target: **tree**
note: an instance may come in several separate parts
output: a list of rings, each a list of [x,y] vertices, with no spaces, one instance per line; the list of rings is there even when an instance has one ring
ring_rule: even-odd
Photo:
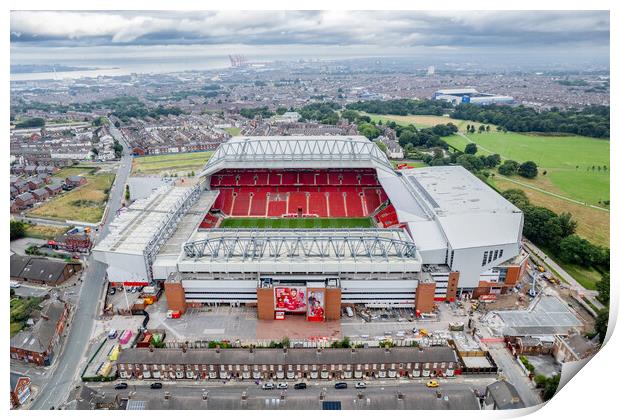
[[[506,176],[510,176],[515,175],[519,167],[519,163],[513,160],[508,160],[503,163],[503,164],[499,166],[498,171],[501,174]]]
[[[597,299],[603,304],[608,305],[610,300],[610,276],[607,272],[602,276],[600,281],[596,283],[596,289],[598,293]]]
[[[478,128],[478,132],[480,133],[485,132],[485,127],[484,125],[480,125]]]
[[[477,152],[477,145],[474,143],[468,143],[465,148],[464,153],[466,154],[475,155]]]
[[[561,375],[557,374],[552,377],[547,379],[544,386],[543,397],[544,401],[547,401],[551,399],[555,394],[559,385],[560,380],[560,376]]]
[[[501,161],[501,158],[499,154],[494,154],[486,156],[485,161],[487,167],[490,168],[494,168],[498,166]]]
[[[481,170],[484,166],[484,165],[480,158],[470,154],[463,154],[456,159],[456,164],[462,166],[471,172],[475,172]]]
[[[282,115],[287,112],[287,108],[285,107],[278,107],[276,110],[276,114],[281,115]]]
[[[518,170],[518,174],[523,177],[531,179],[536,177],[538,173],[538,171],[536,163],[532,161],[526,161],[519,166]]]
[[[23,222],[19,221],[11,220],[10,223],[10,240],[13,240],[21,238],[25,236],[25,225]]]
[[[341,117],[344,119],[348,120],[349,122],[350,123],[356,120],[360,117],[360,114],[358,112],[351,110],[346,110],[341,113]]]
[[[606,334],[608,327],[609,312],[609,308],[606,307],[599,312],[595,322],[595,331],[598,335],[599,343],[603,343],[605,339]]]
[[[379,136],[380,132],[378,128],[374,125],[370,123],[364,123],[358,126],[358,131],[364,136],[371,140]]]

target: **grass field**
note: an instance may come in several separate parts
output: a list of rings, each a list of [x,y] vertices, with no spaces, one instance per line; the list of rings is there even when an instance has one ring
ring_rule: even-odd
[[[465,132],[466,126],[472,124],[478,127],[482,123],[471,121],[454,119],[446,116],[422,115],[410,115],[406,116],[392,115],[368,114],[363,114],[370,116],[372,121],[377,122],[380,120],[384,123],[388,121],[393,121],[401,125],[407,125],[412,124],[417,128],[425,128],[440,124],[446,124],[450,122],[457,126],[461,132]],[[492,130],[496,129],[496,125],[489,124]]]
[[[408,161],[405,160],[401,161],[391,161],[393,167],[396,168],[400,164],[406,164],[415,168],[418,168],[427,167],[428,165],[422,161]]]
[[[73,166],[72,166],[70,167],[65,167],[61,169],[58,173],[52,176],[58,178],[64,179],[63,180],[69,176],[73,176],[80,175],[85,176],[93,173],[99,169],[98,167]]]
[[[169,154],[154,156],[146,156],[133,159],[132,168],[132,175],[178,174],[179,175],[184,175],[192,171],[196,172],[203,168],[207,161],[212,156],[213,152],[194,152],[190,153]]]
[[[34,238],[43,239],[53,239],[65,233],[68,229],[68,227],[55,226],[38,224],[26,224],[25,236]]]
[[[241,128],[235,127],[231,127],[229,128],[223,129],[231,135],[234,136],[239,136],[241,133]]]
[[[578,136],[545,136],[533,134],[491,132],[478,134],[467,134],[468,138],[478,145],[479,154],[499,153],[504,159],[510,159],[522,162],[529,160],[536,162],[539,168],[539,176],[533,180],[516,179],[530,183],[535,186],[577,200],[590,204],[599,205],[599,201],[609,200],[610,176],[608,171],[586,170],[593,165],[610,167],[610,141]],[[463,150],[468,141],[460,136],[451,136],[443,139],[459,150]],[[547,175],[541,175],[546,169]]]
[[[104,174],[84,174],[88,181],[87,184],[72,191],[60,195],[50,200],[28,212],[28,216],[51,218],[63,220],[73,220],[85,222],[96,223],[100,221],[104,211],[108,197],[108,193],[114,180],[115,174],[106,173]]]
[[[543,193],[532,189],[522,187],[506,180],[499,179],[495,177],[492,182],[499,190],[505,190],[515,188],[523,190],[533,204],[547,208],[559,214],[563,212],[569,212],[578,223],[577,232],[581,236],[595,244],[605,246],[609,246],[610,240],[610,220],[609,213],[566,201]]]
[[[301,228],[305,229],[320,228],[369,228],[374,226],[370,218],[279,218],[275,219],[263,218],[225,218],[219,227],[226,228],[262,228],[285,229],[297,229]]]

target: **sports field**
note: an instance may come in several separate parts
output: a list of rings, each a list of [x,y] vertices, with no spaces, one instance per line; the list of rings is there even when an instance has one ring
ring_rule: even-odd
[[[210,157],[212,156],[213,152],[192,152],[190,153],[183,153],[138,157],[133,159],[132,168],[132,175],[170,175],[175,174],[183,176],[192,171],[197,172],[203,168]]]
[[[370,116],[372,121],[376,122],[381,121],[385,123],[389,121],[393,121],[401,125],[407,125],[412,124],[417,128],[423,128],[430,127],[440,124],[454,123],[460,131],[464,132],[468,124],[472,124],[478,127],[482,123],[471,121],[454,119],[446,116],[424,115],[409,115],[405,116],[395,115],[367,114],[361,113]],[[489,124],[492,130],[496,129],[496,125]]]
[[[285,229],[347,228],[370,228],[374,226],[370,218],[244,218],[230,217],[223,220],[220,226],[222,228],[262,228]]]
[[[609,169],[610,161],[610,144],[609,140],[591,138],[579,136],[547,136],[532,134],[491,132],[478,134],[466,134],[467,140],[461,136],[451,136],[443,139],[459,150],[463,150],[468,139],[478,145],[478,154],[498,153],[505,159],[510,159],[522,162],[529,160],[536,162],[539,168],[539,175],[535,180],[516,179],[557,194],[586,203],[596,205],[609,199],[610,179]]]

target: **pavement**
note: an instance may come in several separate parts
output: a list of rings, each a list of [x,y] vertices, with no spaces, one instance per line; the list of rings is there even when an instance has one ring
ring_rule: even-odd
[[[73,321],[70,327],[66,341],[52,366],[51,377],[47,383],[41,387],[38,398],[34,402],[31,409],[48,409],[61,406],[67,399],[87,360],[86,352],[90,341],[94,323],[100,310],[99,306],[106,275],[106,265],[99,262],[90,255],[84,259],[85,267],[82,277],[83,281],[76,307]],[[108,207],[103,224],[95,240],[96,245],[108,232],[108,226],[115,216],[117,211],[120,207],[124,192],[124,187],[131,169],[131,159],[130,148],[118,130],[112,124],[109,129],[113,137],[118,139],[124,147],[124,154],[118,169],[116,177],[109,194]]]

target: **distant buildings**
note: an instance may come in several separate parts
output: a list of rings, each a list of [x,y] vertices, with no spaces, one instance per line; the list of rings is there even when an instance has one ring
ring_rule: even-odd
[[[442,89],[435,92],[432,97],[433,100],[441,100],[449,102],[455,105],[463,103],[469,103],[479,105],[504,104],[507,105],[513,104],[515,101],[512,96],[499,95],[479,92],[473,88],[458,88],[456,89]]]

